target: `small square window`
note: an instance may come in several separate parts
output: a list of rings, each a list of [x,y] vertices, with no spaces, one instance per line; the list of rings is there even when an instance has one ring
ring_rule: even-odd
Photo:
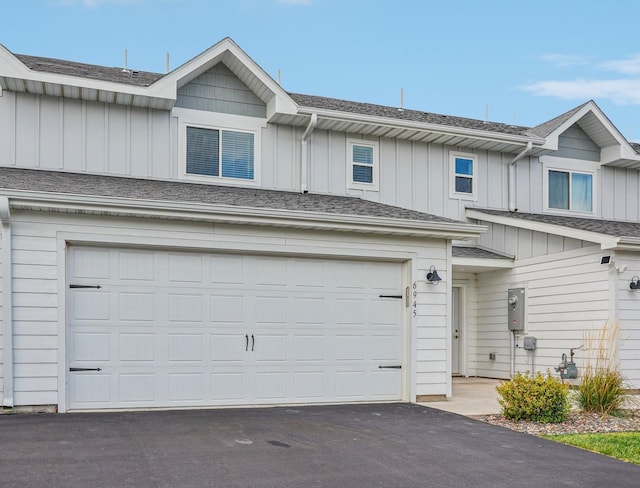
[[[372,189],[377,190],[378,186],[377,177],[377,161],[378,147],[376,142],[349,140],[347,146],[349,162],[348,167],[349,188]]]
[[[475,155],[459,153],[450,153],[451,175],[451,198],[463,198],[467,197],[475,199],[476,193],[476,182],[474,181],[476,177],[476,172],[477,160]]]

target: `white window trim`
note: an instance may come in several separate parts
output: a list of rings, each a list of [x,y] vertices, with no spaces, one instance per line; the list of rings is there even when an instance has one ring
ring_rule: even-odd
[[[346,175],[347,187],[351,189],[375,191],[379,191],[379,143],[376,141],[347,138],[346,153]],[[353,179],[353,145],[368,146],[373,148],[373,160],[372,183],[354,182]]]
[[[217,113],[181,108],[173,108],[173,114],[178,120],[179,179],[196,182],[204,182],[212,184],[239,186],[259,186],[261,182],[261,165],[262,129],[266,127],[266,120],[261,118]],[[187,173],[186,157],[187,151],[186,137],[187,127],[195,127],[216,130],[224,130],[254,134],[254,176],[253,180],[218,176],[199,175]]]
[[[597,204],[598,198],[597,191],[598,185],[597,180],[601,163],[597,162],[554,157],[549,156],[539,159],[543,167],[543,208],[545,212],[564,215],[583,216],[597,216]],[[560,209],[549,207],[549,171],[557,171],[569,173],[575,173],[588,174],[592,176],[592,212],[567,209]]]
[[[450,173],[449,182],[449,188],[450,190],[449,195],[451,199],[478,201],[478,158],[477,154],[454,151],[449,151],[449,175]],[[455,180],[456,176],[455,167],[455,162],[456,158],[472,159],[473,163],[473,172],[471,176],[473,193],[457,192],[455,189]]]

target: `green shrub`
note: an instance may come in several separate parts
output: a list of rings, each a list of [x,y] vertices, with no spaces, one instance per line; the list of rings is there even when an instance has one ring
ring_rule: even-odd
[[[534,376],[518,373],[509,381],[503,383],[496,388],[500,396],[499,402],[502,408],[502,414],[507,418],[518,421],[525,420],[546,423],[556,423],[566,420],[570,407],[568,396],[569,387],[549,374],[545,375],[539,372]]]
[[[588,412],[595,412],[600,414],[607,415],[620,409],[624,399],[624,379],[618,368],[613,366],[603,368],[587,368],[582,375],[576,393],[576,401],[582,410]]]

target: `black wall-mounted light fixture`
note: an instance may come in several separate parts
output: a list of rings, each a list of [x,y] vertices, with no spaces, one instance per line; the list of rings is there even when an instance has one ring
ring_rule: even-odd
[[[640,289],[640,277],[636,276],[633,276],[630,283],[630,289],[632,290],[636,290]]]
[[[435,267],[436,266],[431,266],[429,270],[426,275],[426,278],[429,283],[437,285],[442,279],[439,275]]]

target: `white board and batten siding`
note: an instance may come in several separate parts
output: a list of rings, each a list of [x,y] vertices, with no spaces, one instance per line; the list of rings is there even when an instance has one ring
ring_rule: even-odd
[[[537,337],[537,349],[534,354],[519,347],[516,351],[516,371],[551,371],[560,361],[563,353],[569,355],[569,347],[579,347],[584,341],[584,331],[601,329],[610,318],[611,302],[609,288],[610,266],[599,264],[603,253],[598,245],[546,256],[517,260],[516,265],[513,269],[478,274],[477,361],[476,375],[508,379],[511,367],[511,333],[508,329],[507,310],[507,289],[515,287],[524,287],[526,295],[525,317],[526,321],[524,335]],[[580,368],[582,359],[579,351],[575,358]],[[496,360],[489,360],[489,353],[496,353]],[[522,337],[518,341],[522,348]]]
[[[640,389],[640,290],[630,290],[630,282],[635,277],[640,276],[640,257],[637,253],[617,252],[615,257],[617,266],[628,266],[617,277],[616,284],[617,301],[618,305],[617,316],[619,328],[618,345],[618,352],[619,364],[628,384],[628,388]]]
[[[14,245],[14,396],[16,405],[58,405],[60,409],[152,407],[255,403],[310,403],[316,401],[415,400],[415,396],[446,394],[447,287],[428,285],[423,281],[427,270],[433,264],[447,280],[447,245],[442,241],[404,240],[401,252],[398,238],[373,237],[205,224],[170,221],[98,217],[17,211],[11,216]],[[364,359],[344,357],[353,367],[351,379],[367,374],[372,388],[361,395],[352,384],[350,393],[328,379],[337,359],[328,358],[324,368],[312,341],[322,336],[327,354],[340,354],[347,345],[364,341],[371,346],[361,350]],[[195,261],[211,262],[221,256],[222,269],[233,270],[233,263],[243,262],[246,270],[239,283],[218,283],[204,277],[197,285]],[[227,309],[221,317],[232,324],[241,319],[258,329],[215,328],[215,304],[231,304],[242,296],[255,306],[261,296],[264,314],[240,317],[236,306]],[[108,400],[90,394],[105,391],[85,382],[83,389],[73,381],[92,376],[91,372],[68,372],[69,367],[97,367],[83,354],[93,349],[110,376]],[[369,321],[368,331],[358,338],[358,327],[332,320],[342,309],[334,302],[341,297],[362,302],[363,293],[371,299],[362,318],[343,308],[344,316],[353,321]],[[244,346],[245,334],[260,341],[267,356],[234,355],[229,347],[211,344],[211,334],[217,333]],[[98,290],[68,289],[72,277],[85,283],[100,278],[110,290],[110,298],[90,293]],[[270,273],[275,283],[265,283],[260,295],[254,272],[258,262],[269,268],[287,268],[287,274]],[[198,383],[195,378],[228,372],[227,378],[215,377],[227,385],[227,399],[211,396],[211,381]],[[346,281],[352,280],[359,273],[362,269],[369,285],[333,292],[338,269]],[[416,280],[416,311],[403,300],[379,298],[379,294],[405,294],[405,287],[411,288]],[[171,333],[177,340],[171,348],[153,350],[159,367],[149,369],[150,344],[166,344]],[[75,276],[72,249],[89,250],[80,275]],[[132,342],[120,344],[114,329],[132,324]],[[228,353],[223,369],[212,370],[211,351]],[[243,400],[236,400],[238,385],[230,380],[246,373]],[[187,351],[197,336],[206,336],[196,358]],[[152,280],[124,276],[137,271],[158,275]],[[185,281],[172,292],[169,271]],[[148,327],[150,317],[166,319],[163,327]],[[110,255],[111,263],[107,273],[98,256]],[[257,384],[256,377],[274,372],[270,382]],[[327,384],[323,399],[316,398],[319,383]],[[129,383],[118,385],[116,372],[126,375]],[[403,369],[376,370],[379,365],[398,365]],[[195,303],[203,303],[202,314],[195,317]],[[126,362],[126,354],[148,355]],[[370,381],[375,373],[392,381]],[[120,392],[133,403],[116,401]],[[301,331],[292,325],[296,316],[302,323]],[[186,383],[173,381],[183,372]],[[198,401],[198,384],[206,401]],[[339,341],[339,336],[350,335],[351,340]],[[161,311],[173,302],[172,311]],[[170,268],[168,256],[176,257]],[[286,310],[288,323],[281,315]]]

